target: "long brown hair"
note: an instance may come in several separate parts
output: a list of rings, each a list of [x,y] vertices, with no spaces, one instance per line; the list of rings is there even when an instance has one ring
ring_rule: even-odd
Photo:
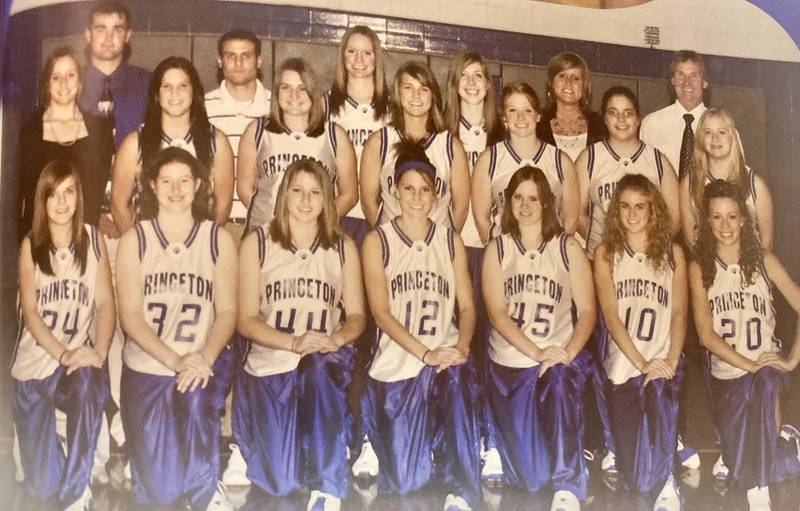
[[[287,130],[279,103],[279,98],[282,74],[287,71],[294,71],[299,75],[312,104],[308,117],[308,126],[305,134],[314,137],[323,133],[325,120],[322,92],[316,76],[312,69],[307,62],[300,58],[289,58],[284,61],[276,71],[274,76],[272,94],[270,105],[269,121],[266,126],[269,131],[279,133]]]
[[[50,81],[56,61],[61,58],[65,57],[69,57],[74,61],[77,71],[77,77],[79,85],[78,93],[75,99],[76,105],[80,96],[83,82],[83,71],[77,56],[77,52],[70,46],[61,46],[49,55],[46,61],[39,80],[39,107],[44,110],[49,107],[51,101],[50,88]]]
[[[329,174],[321,163],[311,158],[304,158],[295,161],[289,165],[279,187],[275,209],[276,213],[270,224],[269,233],[272,240],[278,243],[285,249],[289,249],[292,243],[288,209],[286,204],[287,190],[296,176],[301,172],[309,174],[316,180],[322,191],[322,200],[323,208],[317,220],[319,244],[325,249],[330,249],[337,245],[342,235],[339,225],[339,219],[335,207],[333,186]]]
[[[505,202],[500,222],[502,232],[510,234],[516,238],[520,237],[519,223],[512,213],[511,202],[513,196],[520,184],[526,181],[531,181],[535,184],[539,201],[542,207],[541,230],[542,241],[547,242],[555,236],[564,231],[560,224],[555,205],[555,199],[546,177],[541,169],[528,165],[517,170],[512,176],[504,192],[504,198]]]
[[[709,157],[703,148],[703,132],[705,123],[714,118],[722,119],[728,126],[731,139],[731,151],[727,158],[726,165],[728,169],[728,175],[725,180],[739,186],[744,196],[748,195],[749,191],[748,174],[735,126],[734,119],[728,111],[720,108],[709,108],[701,116],[695,133],[694,150],[694,164],[689,182],[690,192],[696,207],[700,208],[704,201],[703,195],[706,185],[705,180],[710,171]]]
[[[75,261],[80,267],[81,276],[85,271],[88,247],[88,242],[83,222],[84,201],[81,181],[76,169],[69,163],[62,161],[51,161],[43,168],[36,185],[33,210],[32,230],[30,234],[32,259],[42,272],[48,275],[54,275],[50,259],[50,251],[53,246],[47,211],[47,201],[53,194],[58,186],[70,177],[74,178],[76,193],[76,206],[71,225],[71,233],[74,246]]]
[[[158,179],[161,168],[170,163],[180,163],[189,166],[193,178],[200,181],[200,185],[197,190],[191,206],[192,216],[195,222],[200,222],[204,220],[210,220],[214,218],[213,211],[210,206],[212,202],[210,198],[211,192],[209,170],[202,162],[183,149],[176,147],[169,147],[159,151],[153,158],[150,163],[143,171],[142,179],[143,183],[140,200],[140,219],[144,220],[155,218],[159,210],[159,203],[153,185]]]
[[[404,112],[399,98],[400,86],[403,76],[406,75],[419,81],[422,85],[427,87],[431,90],[432,96],[431,106],[427,118],[426,130],[430,133],[437,133],[445,130],[444,118],[442,108],[442,98],[440,89],[434,74],[426,64],[418,61],[407,61],[397,70],[393,84],[393,93],[390,105],[390,124],[401,132],[405,133]]]
[[[695,247],[694,257],[700,267],[704,287],[709,288],[713,283],[716,273],[716,260],[718,242],[711,229],[708,217],[710,201],[717,198],[729,198],[737,203],[743,224],[741,228],[739,255],[738,263],[741,269],[742,287],[752,284],[758,268],[763,264],[763,252],[755,228],[753,220],[746,205],[743,192],[737,185],[723,180],[716,180],[706,186],[698,220],[699,232]]]
[[[351,37],[357,34],[368,38],[371,42],[375,59],[375,69],[373,75],[373,90],[372,105],[374,112],[374,117],[376,121],[384,118],[388,110],[389,102],[389,96],[385,73],[385,61],[380,41],[376,33],[369,27],[362,25],[356,25],[349,28],[345,33],[339,46],[337,60],[336,75],[331,88],[329,114],[334,115],[339,113],[344,104],[347,97],[347,87],[348,77],[345,65],[345,53],[347,45]]]
[[[647,242],[645,252],[646,257],[653,268],[658,271],[663,269],[666,262],[671,260],[670,223],[670,218],[665,201],[658,187],[646,177],[640,174],[627,174],[617,182],[616,187],[609,205],[603,233],[603,243],[607,249],[605,256],[606,260],[612,264],[614,256],[623,252],[627,239],[626,231],[620,218],[620,199],[623,192],[630,190],[639,192],[648,198],[650,215],[647,230]]]
[[[479,64],[484,75],[487,85],[486,95],[483,102],[483,119],[484,127],[487,133],[487,147],[503,139],[504,133],[498,114],[496,105],[494,84],[488,67],[479,53],[467,49],[456,54],[452,59],[448,70],[447,85],[444,104],[444,117],[447,129],[457,137],[459,132],[462,113],[461,108],[461,99],[459,95],[459,86],[461,75],[464,69],[474,63]]]

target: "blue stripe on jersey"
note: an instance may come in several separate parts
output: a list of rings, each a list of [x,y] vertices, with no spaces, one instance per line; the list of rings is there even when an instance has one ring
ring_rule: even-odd
[[[259,226],[255,231],[257,237],[258,243],[258,253],[259,265],[261,268],[264,264],[266,255],[266,237],[265,232],[263,226]]]
[[[429,245],[433,238],[437,227],[435,222],[430,222],[430,224],[428,232],[425,238],[424,239],[425,245]],[[399,230],[399,226],[398,224],[398,228]]]
[[[327,123],[327,132],[329,140],[334,156],[336,155],[337,151],[336,127],[336,124],[331,122]]]
[[[219,226],[215,221],[211,228],[210,238],[211,248],[211,253],[212,263],[216,264],[219,253],[218,234]]]
[[[454,260],[455,255],[454,236],[454,232],[452,229],[448,229],[447,233],[447,237],[448,249],[450,254],[451,260]]]
[[[676,262],[674,256],[673,250],[673,246],[672,242],[669,242],[668,245],[667,249],[667,253],[668,261],[672,270],[674,271],[676,267]]]
[[[587,147],[588,149],[588,157],[587,168],[588,172],[589,180],[591,180],[595,161],[595,151],[594,144],[592,144]]]
[[[488,174],[489,174],[490,181],[492,180],[496,169],[497,155],[497,146],[493,144],[490,148],[490,158]]]
[[[750,193],[752,196],[755,204],[757,197],[755,182],[755,172],[751,171],[749,171]]]
[[[157,218],[150,220],[150,222],[155,232],[157,238],[162,248],[166,248],[169,244],[168,241],[162,231],[158,222]]]
[[[210,141],[212,156],[215,156],[217,151],[216,140],[216,129],[212,123],[210,131]]]
[[[101,252],[100,245],[97,228],[93,226],[90,226],[90,238],[93,251],[96,257],[99,261],[101,257]]]
[[[507,139],[503,141],[503,143],[507,150],[517,164],[519,164],[520,163],[521,159],[511,145],[509,140]]]
[[[644,143],[640,141],[640,146],[631,158],[632,161],[635,162],[637,161],[639,157],[643,154],[645,147],[646,147]]]
[[[452,165],[454,157],[453,138],[453,134],[448,131],[446,137],[446,149],[448,160],[448,164]]]
[[[391,225],[398,235],[401,240],[409,247],[413,245],[413,243],[405,234],[400,228],[397,223],[397,219],[396,218],[391,221]],[[430,234],[430,227],[428,232]]]
[[[346,255],[345,250],[345,241],[344,237],[340,237],[338,244],[338,251],[341,265],[344,266],[346,258],[345,255]]]
[[[662,155],[658,149],[653,148],[659,181],[659,185],[663,178],[663,172],[664,174],[663,166]]]
[[[134,228],[136,233],[138,244],[138,248],[139,262],[143,261],[146,249],[146,237],[143,230],[141,223],[135,223]]]
[[[375,230],[379,236],[381,243],[383,262],[384,268],[388,267],[389,259],[389,248],[388,241],[386,235],[382,226],[380,226]]]
[[[498,259],[498,264],[499,262],[502,266],[502,262],[504,257],[504,247],[503,240],[502,236],[498,236],[495,238],[496,242],[497,253]]]
[[[330,89],[323,94],[323,105],[324,117],[326,121],[330,121],[331,114],[330,107],[331,95],[332,93]]]
[[[559,182],[564,183],[564,177],[562,165],[562,156],[561,158],[562,151],[556,148],[555,153],[555,164],[558,176]],[[544,141],[542,144],[544,145]]]
[[[200,224],[195,222],[184,243],[184,244],[188,249],[196,238],[199,230]],[[214,227],[216,224],[212,227],[212,237],[213,235]]]
[[[255,131],[255,136],[254,138],[255,140],[256,152],[260,146],[268,121],[268,117],[263,116],[258,118]]]
[[[385,163],[388,149],[388,126],[384,126],[380,131],[380,152],[379,150],[381,164],[383,165]]]
[[[566,270],[569,271],[569,259],[567,249],[567,244],[569,239],[569,235],[562,232],[560,235],[560,250],[562,261],[564,264]]]
[[[8,367],[9,370],[13,367],[20,345],[22,335],[24,328],[24,320],[22,312],[22,309],[18,293],[17,298],[17,306],[18,328],[14,349],[11,357],[11,361]]]
[[[538,163],[545,151],[547,145],[548,145],[545,141],[540,141],[540,145],[536,153],[533,158],[534,163]]]

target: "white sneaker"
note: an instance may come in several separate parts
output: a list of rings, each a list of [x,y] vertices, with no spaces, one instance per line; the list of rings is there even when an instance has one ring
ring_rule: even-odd
[[[654,511],[680,511],[681,507],[681,503],[678,489],[673,476],[670,475],[661,491],[656,499],[653,507]]]
[[[602,459],[601,463],[601,467],[602,471],[607,472],[617,473],[615,454],[614,452],[609,450]]]
[[[217,488],[210,501],[205,511],[234,511],[234,508],[228,500],[226,495],[224,485],[218,482]]]
[[[565,490],[560,490],[555,492],[553,498],[551,506],[551,511],[580,511],[580,503],[576,495],[569,491]]]
[[[88,511],[90,508],[90,503],[92,498],[92,494],[91,490],[89,486],[87,486],[84,491],[82,495],[75,501],[71,504],[64,508],[64,511]]]
[[[379,471],[379,461],[369,441],[365,438],[362,447],[360,455],[352,466],[351,470],[353,475],[360,478],[367,478],[376,477]]]
[[[105,464],[96,464],[93,465],[91,473],[91,479],[92,483],[101,485],[105,485],[109,483],[109,476]]]
[[[123,468],[123,474],[126,481],[132,481],[131,464],[130,460],[127,460],[124,465]]]
[[[694,448],[684,443],[679,435],[677,441],[677,454],[683,467],[690,469],[698,469],[700,466],[700,457]]]
[[[444,511],[471,511],[471,508],[462,497],[453,495],[454,494],[447,494],[444,504]]]
[[[787,424],[781,425],[779,436],[782,438],[790,442],[794,442],[795,446],[795,450],[797,455],[798,460],[800,460],[800,432],[794,426]]]
[[[747,498],[750,511],[771,511],[771,505],[769,491],[768,487],[755,487],[747,490]]]
[[[21,456],[19,444],[19,439],[17,435],[16,430],[14,430],[14,438],[12,450],[12,453],[15,465],[15,471],[14,475],[16,483],[22,483],[25,479],[25,474],[21,459]]]
[[[307,511],[340,511],[341,505],[341,499],[333,495],[316,490],[312,490],[307,506]]]
[[[728,468],[724,462],[722,455],[720,455],[714,464],[712,470],[712,474],[715,479],[719,480],[723,480],[728,478],[729,472]]]
[[[247,465],[237,444],[231,443],[229,446],[231,453],[225,470],[222,476],[222,483],[228,486],[247,486],[251,485],[251,481],[247,477],[246,473],[247,469]]]
[[[492,486],[502,482],[504,473],[501,459],[498,450],[495,448],[486,449],[483,461],[483,465],[481,473],[481,478]]]

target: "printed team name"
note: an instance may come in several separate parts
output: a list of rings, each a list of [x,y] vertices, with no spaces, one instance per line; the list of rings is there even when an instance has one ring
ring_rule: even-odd
[[[213,282],[195,274],[191,273],[159,272],[145,275],[143,293],[146,296],[162,293],[180,293],[198,297],[209,302],[213,302],[214,291],[213,288]]]
[[[346,130],[346,132],[349,138],[355,147],[363,147],[367,140],[374,130],[371,130],[363,128],[353,128]]]
[[[283,153],[269,156],[264,160],[262,162],[262,169],[266,177],[285,172],[286,168],[292,163],[300,159],[311,159],[322,164],[318,159],[312,156],[308,155],[293,153]]]
[[[426,291],[433,291],[446,298],[450,298],[450,283],[442,276],[432,271],[415,270],[417,271],[407,271],[399,274],[392,278],[390,284],[391,298],[395,298],[399,294],[417,290]]]
[[[616,297],[618,300],[624,298],[639,298],[655,301],[666,308],[669,304],[669,293],[664,287],[653,281],[642,279],[631,278],[620,281],[616,285]]]
[[[61,280],[52,282],[48,285],[36,291],[36,298],[39,305],[46,305],[54,301],[71,301],[78,302],[82,305],[89,306],[89,288],[83,282],[76,279],[63,279]]]
[[[555,302],[561,302],[563,291],[563,286],[557,282],[544,276],[536,274],[516,274],[505,280],[504,287],[506,297],[511,297],[518,294],[526,292],[545,296],[550,298]]]
[[[599,198],[601,202],[606,202],[610,201],[615,190],[616,186],[616,180],[615,182],[602,184],[597,187],[597,193]]]
[[[763,316],[767,316],[767,303],[764,298],[754,294],[743,291],[734,291],[719,295],[709,299],[709,304],[712,314],[726,312],[732,310],[740,310],[751,311]]]
[[[267,303],[272,303],[284,300],[303,298],[321,300],[325,302],[331,309],[337,305],[336,300],[337,291],[336,287],[320,279],[298,277],[284,279],[266,284],[264,291],[264,295]]]

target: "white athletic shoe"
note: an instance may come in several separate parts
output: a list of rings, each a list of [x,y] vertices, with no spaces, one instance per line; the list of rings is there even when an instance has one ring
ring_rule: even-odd
[[[225,471],[222,476],[222,483],[228,486],[247,486],[251,485],[251,481],[247,477],[246,473],[247,469],[247,465],[237,444],[232,443],[228,445],[231,452]]]
[[[16,483],[22,483],[25,479],[25,474],[21,459],[21,455],[19,445],[19,440],[15,429],[14,432],[14,438],[12,450],[12,454],[14,461],[15,467],[15,471],[14,475]]]
[[[677,453],[682,466],[689,469],[700,469],[700,457],[694,448],[684,443],[679,435],[677,441]]]
[[[661,491],[657,497],[653,507],[654,511],[681,511],[681,504],[679,492],[673,476],[670,475]]]
[[[502,463],[498,450],[495,448],[486,449],[483,459],[483,465],[481,473],[481,479],[487,482],[491,487],[502,483],[504,473]]]
[[[454,494],[447,494],[444,504],[444,511],[471,511],[471,508],[462,497],[453,495]]]
[[[750,511],[771,511],[771,502],[768,487],[755,487],[747,490],[747,498]]]
[[[132,481],[131,464],[130,460],[126,460],[124,465],[123,468],[123,474],[126,481]]]
[[[794,426],[787,424],[781,425],[779,436],[782,438],[790,442],[794,442],[795,446],[795,450],[797,455],[798,460],[800,460],[800,432]]]
[[[614,452],[609,450],[605,455],[601,461],[601,467],[602,471],[607,472],[617,473],[616,461]]]
[[[553,498],[551,506],[551,511],[580,511],[580,503],[576,495],[569,491],[565,490],[560,490],[555,492]]]
[[[379,471],[379,461],[369,441],[366,437],[362,445],[361,453],[352,466],[351,470],[353,475],[360,478],[367,478],[376,477]]]
[[[234,511],[234,508],[228,500],[226,495],[224,485],[218,482],[217,488],[210,501],[205,511]]]
[[[341,507],[341,499],[333,495],[316,490],[312,490],[307,506],[307,511],[340,511]]]
[[[712,470],[712,474],[715,479],[719,480],[723,480],[727,479],[729,474],[729,470],[725,463],[721,454],[720,455],[714,464]]]
[[[95,463],[92,468],[91,475],[91,479],[92,483],[101,485],[105,485],[109,483],[109,477],[108,473],[104,464]]]
[[[92,498],[92,494],[91,490],[89,486],[87,486],[81,496],[75,501],[71,504],[65,507],[63,511],[88,511],[90,508],[90,503]]]

